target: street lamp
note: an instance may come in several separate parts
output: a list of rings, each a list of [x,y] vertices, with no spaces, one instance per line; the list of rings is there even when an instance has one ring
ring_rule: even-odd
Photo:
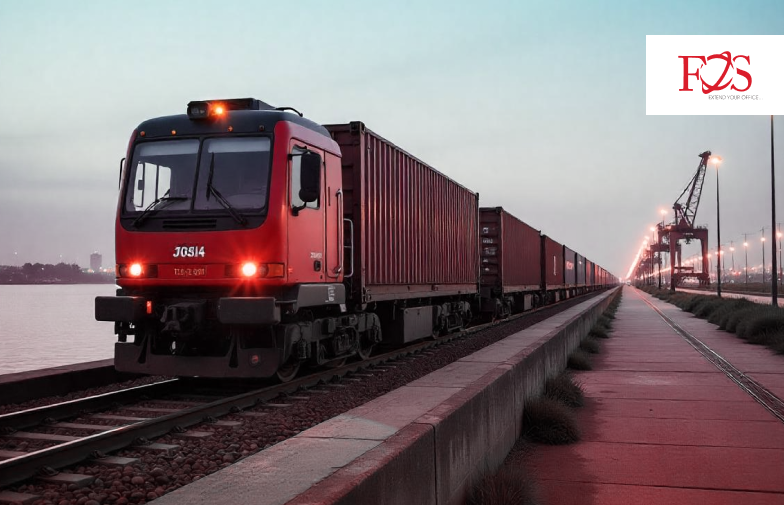
[[[748,244],[746,234],[744,234],[744,241],[743,246],[744,244],[745,258],[745,284],[748,284]]]
[[[661,250],[659,250],[659,289],[661,289],[662,281],[661,272],[662,264],[661,257],[662,259]],[[666,209],[661,209],[660,212],[662,219],[660,229],[663,230],[665,225],[665,217],[667,212]],[[659,238],[659,244],[661,247],[661,238]]]
[[[777,233],[778,242],[779,260],[779,265],[778,263],[779,271],[779,276],[778,274],[779,279],[778,282],[781,283],[782,281],[782,249],[781,245],[782,237],[782,233],[780,230],[780,222],[779,225]]]
[[[722,158],[718,156],[711,156],[710,161],[716,169],[717,189],[716,197],[717,203],[717,240],[718,244],[717,263],[717,296],[721,298],[721,260],[720,256],[721,252],[720,223],[720,211],[719,188],[719,166],[722,162]]]
[[[774,153],[774,116],[770,115],[771,151],[771,230],[772,235],[775,229],[776,223],[776,212],[775,189],[775,177],[774,162],[775,158]],[[778,308],[778,286],[777,281],[774,277],[772,280],[772,305]],[[772,276],[776,275],[777,267],[776,269],[775,241],[772,240],[771,249],[772,247]]]
[[[654,233],[656,229],[654,226],[650,227],[651,235],[651,247],[650,251],[651,251],[650,255],[651,261],[651,285],[653,284],[654,262],[654,258],[653,251],[654,253],[653,245],[655,242],[654,237]],[[658,246],[656,249],[657,266],[658,264],[658,257],[659,259]],[[660,277],[660,269],[659,272],[659,288],[661,288]]]
[[[765,244],[764,227],[762,230],[761,244],[762,242],[762,282],[764,285],[765,281]]]
[[[731,250],[732,267],[731,271],[733,275],[735,271],[734,256],[734,250],[735,250],[734,246],[734,242],[731,241],[730,252]]]

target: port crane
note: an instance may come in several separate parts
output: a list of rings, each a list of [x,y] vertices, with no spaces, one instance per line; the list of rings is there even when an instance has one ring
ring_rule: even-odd
[[[673,290],[687,278],[696,278],[701,286],[706,286],[710,285],[708,249],[708,227],[695,225],[695,221],[700,200],[708,162],[711,156],[710,150],[699,154],[700,161],[696,172],[679,197],[673,205],[674,217],[673,222],[666,224],[661,222],[658,226],[657,242],[651,245],[649,258],[652,262],[653,252],[665,253],[669,254],[671,269],[671,285],[669,289]],[[693,240],[700,240],[702,268],[700,272],[695,272],[694,265],[682,266],[681,261],[681,239],[689,243]]]

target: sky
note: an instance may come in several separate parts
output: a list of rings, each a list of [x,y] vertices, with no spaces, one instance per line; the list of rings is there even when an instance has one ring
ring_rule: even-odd
[[[783,34],[784,2],[751,0],[740,4],[728,1],[514,1],[276,2],[242,1],[0,1],[0,264],[74,262],[87,267],[92,251],[102,252],[105,266],[114,264],[114,227],[119,165],[132,130],[145,119],[184,112],[190,100],[251,96],[279,106],[292,106],[322,125],[357,120],[480,195],[482,206],[499,206],[622,277],[648,231],[672,205],[697,169],[699,152],[710,150],[721,157],[721,241],[737,245],[748,232],[750,265],[761,260],[760,229],[770,225],[770,139],[769,116],[645,116],[645,36],[685,34]],[[696,222],[709,224],[714,244],[716,172],[709,170]],[[776,147],[784,156],[784,119],[776,118]],[[779,214],[784,222],[784,198],[779,197]],[[784,174],[778,173],[777,192],[784,183]]]

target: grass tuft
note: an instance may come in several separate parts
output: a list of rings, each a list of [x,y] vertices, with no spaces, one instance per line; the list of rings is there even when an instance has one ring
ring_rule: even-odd
[[[541,504],[535,482],[529,475],[521,475],[522,471],[503,468],[496,473],[485,476],[470,490],[467,505],[536,505]]]
[[[612,329],[611,321],[604,315],[600,315],[597,321],[594,326],[594,328],[600,328],[606,330],[604,331],[608,331]]]
[[[589,336],[583,340],[582,340],[579,347],[583,350],[590,354],[599,354],[601,346],[599,341],[596,337]]]
[[[567,363],[567,367],[571,369],[576,370],[588,371],[593,369],[590,358],[588,353],[578,348],[569,355]]]
[[[527,403],[524,408],[523,417],[523,433],[529,440],[552,445],[562,445],[576,442],[580,440],[580,432],[577,426],[574,412],[563,404],[558,401],[545,397],[539,397]]]
[[[581,384],[573,379],[575,378],[567,371],[564,371],[555,377],[549,380],[545,383],[544,396],[550,399],[558,401],[569,407],[580,407],[584,405],[584,394]]]

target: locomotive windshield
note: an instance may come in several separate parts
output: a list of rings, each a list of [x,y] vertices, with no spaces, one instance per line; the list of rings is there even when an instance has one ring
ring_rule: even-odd
[[[145,142],[136,146],[130,168],[129,184],[124,207],[126,211],[139,212],[149,209],[162,213],[201,211],[259,211],[267,206],[270,159],[270,139],[266,137],[243,137],[239,138],[205,138],[199,155],[200,140],[169,140]]]

